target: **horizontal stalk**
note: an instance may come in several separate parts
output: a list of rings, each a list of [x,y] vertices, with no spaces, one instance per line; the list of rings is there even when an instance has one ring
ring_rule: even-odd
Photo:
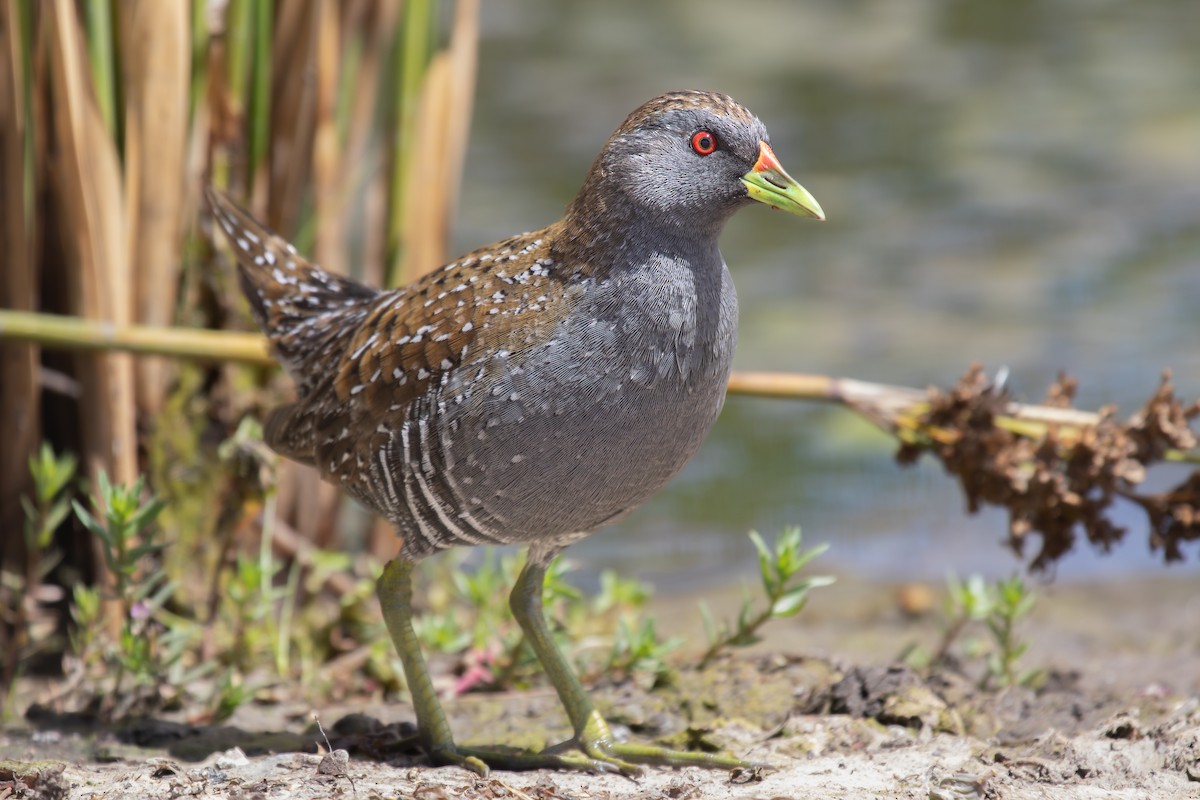
[[[148,355],[155,355],[218,362],[235,362],[262,365],[273,364],[265,339],[257,333],[132,325],[118,325],[68,316],[0,310],[0,340],[35,342],[44,347],[73,350],[116,350]]]

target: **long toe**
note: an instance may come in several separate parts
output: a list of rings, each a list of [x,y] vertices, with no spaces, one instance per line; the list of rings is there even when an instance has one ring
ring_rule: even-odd
[[[612,741],[608,737],[585,738],[573,738],[547,748],[541,754],[570,759],[575,763],[596,762],[607,765],[608,770],[617,771],[629,776],[636,776],[642,773],[640,765],[664,767],[698,767],[712,769],[724,769],[770,767],[766,764],[752,762],[729,755],[691,751],[676,750],[655,745]]]
[[[752,762],[729,755],[690,751],[675,750],[658,746],[633,743],[609,743],[601,748],[611,757],[626,763],[665,767],[698,767],[712,769],[724,769],[769,767],[768,764]]]
[[[459,766],[486,778],[491,769],[514,771],[551,770],[579,771],[601,774],[620,774],[630,778],[640,777],[643,773],[642,765],[673,768],[694,767],[717,769],[751,768],[769,766],[726,755],[678,750],[636,743],[582,742],[572,739],[536,753],[485,747],[464,747],[453,745],[436,748],[430,751],[430,760],[438,766]]]
[[[484,778],[488,777],[490,770],[489,765],[485,759],[479,757],[474,751],[464,748],[460,748],[454,745],[436,747],[430,751],[429,758],[436,766],[457,766],[472,772]]]
[[[455,754],[459,761],[444,760],[440,763],[449,764],[454,763],[486,776],[488,768],[510,771],[553,770],[576,771],[604,774],[621,774],[631,778],[642,775],[641,767],[609,754],[590,755],[577,748],[569,751],[559,752],[544,751],[537,753],[509,751],[501,749],[477,748],[455,748]],[[483,772],[467,764],[468,761],[483,766]]]

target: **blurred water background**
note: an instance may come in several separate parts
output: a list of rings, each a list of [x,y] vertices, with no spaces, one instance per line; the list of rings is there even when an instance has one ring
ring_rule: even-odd
[[[483,8],[480,78],[455,243],[457,252],[554,220],[574,192],[605,137],[637,104],[667,89],[704,88],[731,93],[765,120],[780,160],[822,203],[830,220],[821,225],[754,208],[739,213],[721,243],[737,282],[742,311],[737,368],[818,372],[911,386],[952,385],[972,361],[1011,371],[1010,385],[1019,399],[1037,401],[1061,369],[1080,379],[1079,407],[1117,404],[1125,416],[1137,409],[1169,366],[1184,397],[1200,395],[1200,48],[1200,11],[1193,0],[847,0],[684,2],[487,0]],[[747,530],[802,525],[808,542],[831,542],[824,569],[889,580],[939,580],[948,572],[1008,575],[1020,562],[1001,547],[1007,521],[1000,512],[967,517],[960,491],[931,460],[909,469],[894,464],[892,442],[843,409],[734,397],[702,452],[670,488],[626,521],[571,550],[590,569],[614,565],[669,592],[727,583],[753,573]],[[1104,558],[1082,545],[1057,568],[1058,580],[1155,573],[1162,558],[1147,551],[1144,519],[1127,508],[1125,544]],[[1171,570],[1196,575],[1200,548],[1190,547],[1191,563]]]

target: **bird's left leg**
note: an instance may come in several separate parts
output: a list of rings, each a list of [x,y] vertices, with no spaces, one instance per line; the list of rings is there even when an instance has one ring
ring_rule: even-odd
[[[609,725],[595,708],[570,665],[554,641],[544,617],[543,590],[546,567],[557,551],[535,547],[530,548],[527,563],[510,594],[510,605],[515,618],[556,690],[574,729],[573,738],[549,749],[543,753],[561,759],[560,766],[621,772],[625,774],[640,774],[639,764],[676,767],[693,766],[728,769],[755,765],[731,756],[675,750],[657,746],[615,741]]]

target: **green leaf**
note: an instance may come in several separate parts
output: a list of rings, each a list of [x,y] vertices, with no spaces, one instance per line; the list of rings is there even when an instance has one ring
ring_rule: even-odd
[[[1017,681],[1020,686],[1029,687],[1041,679],[1043,673],[1041,669],[1031,669],[1020,676]]]
[[[774,595],[777,582],[772,567],[773,555],[758,532],[752,530],[748,534],[757,551],[762,582],[769,595]]]
[[[81,585],[75,585],[73,594],[72,615],[80,626],[85,628],[94,623],[98,616],[100,605],[100,596],[97,590]]]
[[[164,509],[166,505],[164,502],[156,497],[153,496],[148,499],[146,503],[134,512],[130,518],[130,522],[133,530],[140,531],[149,526],[154,520]]]
[[[107,545],[111,546],[112,542],[107,529],[94,517],[76,500],[72,500],[71,503],[77,517],[85,527],[92,533],[97,536]]]
[[[147,558],[157,555],[167,548],[167,543],[160,543],[150,541],[139,545],[126,551],[126,555],[125,559],[127,563],[135,564]]]
[[[65,502],[58,502],[51,506],[46,515],[44,522],[43,529],[40,533],[38,545],[43,548],[48,546],[55,530],[59,527],[70,512],[70,505]]]
[[[805,567],[816,558],[828,551],[830,547],[830,543],[821,543],[807,550],[799,553],[794,563],[793,573]]]
[[[739,631],[749,628],[752,618],[753,605],[751,600],[748,596],[744,598],[738,614],[738,624],[737,626]]]
[[[969,577],[963,588],[963,603],[964,611],[971,620],[982,620],[990,614],[995,606],[995,602],[989,589],[982,576],[976,574]]]
[[[59,565],[63,559],[63,555],[56,550],[41,557],[35,569],[34,576],[36,581],[40,583]]]
[[[716,625],[709,607],[704,601],[699,601],[698,606],[705,632],[707,642],[711,645],[715,643],[718,639],[718,635]]]
[[[164,573],[161,576],[161,586],[149,597],[145,601],[148,610],[151,615],[155,614],[162,608],[173,593],[176,587],[167,577]]]
[[[811,576],[780,596],[771,606],[771,617],[781,618],[794,615],[804,608],[808,594],[811,589],[830,585],[836,581],[833,576]]]
[[[771,607],[771,617],[776,618],[783,618],[791,616],[799,612],[805,606],[808,591],[807,587],[799,587],[787,592],[775,600]]]
[[[105,470],[101,469],[98,474],[99,496],[107,500],[113,498],[115,493]]]
[[[785,582],[802,566],[800,550],[801,542],[801,531],[799,527],[792,526],[784,529],[776,540],[774,550],[774,569],[781,582]]]

